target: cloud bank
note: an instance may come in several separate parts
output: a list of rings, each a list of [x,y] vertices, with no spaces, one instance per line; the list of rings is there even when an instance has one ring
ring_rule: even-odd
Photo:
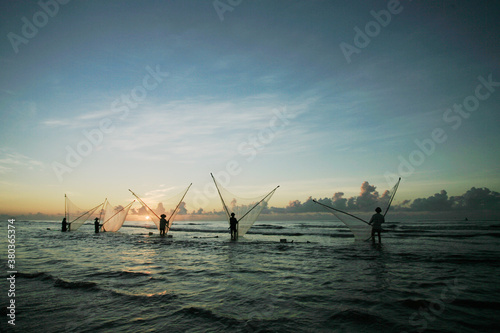
[[[399,213],[425,213],[468,212],[492,212],[486,216],[494,217],[500,209],[500,193],[489,189],[473,187],[460,196],[448,196],[446,189],[428,197],[411,200],[402,199],[398,200],[397,196],[391,207],[391,215]],[[278,207],[268,206],[267,202],[261,213],[269,218],[273,216],[278,219],[286,218],[295,215],[325,213],[325,208],[313,202],[313,200],[326,205],[349,212],[371,212],[377,207],[386,208],[390,197],[390,191],[385,191],[381,194],[376,190],[376,186],[370,185],[367,180],[361,184],[359,195],[346,198],[343,192],[335,192],[331,197],[315,199],[311,195],[303,202],[299,200],[292,200],[286,207]],[[183,220],[217,219],[224,220],[227,216],[223,210],[206,211],[198,207],[191,207],[188,200],[180,203],[178,215]],[[38,220],[58,220],[62,216],[50,215],[40,212],[14,216],[2,214],[0,217],[31,221]],[[153,209],[157,215],[164,214],[171,215],[175,205],[158,202]],[[147,213],[143,206],[130,209],[128,220],[141,220]],[[122,208],[118,206],[114,209]]]
[[[486,188],[479,188],[473,187],[462,195],[449,197],[446,190],[441,190],[440,192],[426,198],[419,198],[412,200],[398,200],[396,193],[396,198],[391,207],[391,211],[414,212],[435,212],[459,210],[464,211],[491,210],[500,210],[500,193]],[[290,201],[288,205],[284,208],[270,207],[265,212],[278,213],[311,213],[324,211],[324,208],[314,203],[313,200],[332,207],[349,212],[362,211],[372,211],[378,206],[384,209],[387,205],[389,201],[390,195],[389,191],[385,191],[381,196],[375,187],[366,181],[362,183],[360,194],[356,196],[345,198],[343,192],[335,192],[331,198],[324,198],[316,199],[312,197],[307,198],[304,202],[297,200]]]

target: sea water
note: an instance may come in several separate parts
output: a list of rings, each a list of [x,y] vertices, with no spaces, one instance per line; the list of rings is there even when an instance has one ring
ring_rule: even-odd
[[[2,223],[0,230],[0,250],[3,266],[1,290],[2,310],[0,330],[18,332],[422,332],[497,332],[500,319],[500,221],[420,221],[415,220],[387,223],[381,245],[355,241],[350,232],[341,222],[323,221],[257,222],[247,235],[231,242],[226,222],[176,222],[170,232],[173,237],[160,238],[157,230],[143,227],[137,222],[127,222],[119,232],[94,234],[91,224],[82,226],[78,231],[62,233],[58,222],[16,221],[15,297],[8,297],[9,286],[7,260],[7,223]],[[7,304],[11,299],[15,299],[15,326],[9,323]]]

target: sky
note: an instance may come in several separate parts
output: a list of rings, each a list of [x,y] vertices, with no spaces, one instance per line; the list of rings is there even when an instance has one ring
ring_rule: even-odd
[[[128,188],[150,200],[176,196],[193,183],[185,199],[187,210],[220,209],[210,173],[227,189],[241,197],[258,197],[280,185],[269,204],[284,207],[291,201],[344,193],[346,197],[359,194],[365,180],[381,193],[393,186],[399,176],[403,177],[395,202],[427,197],[446,189],[448,195],[461,195],[473,187],[500,191],[499,155],[500,49],[500,5],[494,1],[250,1],[246,0],[188,1],[70,1],[64,0],[18,1],[8,0],[0,3],[0,213],[64,213],[64,193],[81,207],[92,207],[108,198],[112,203],[124,205],[134,199]]]

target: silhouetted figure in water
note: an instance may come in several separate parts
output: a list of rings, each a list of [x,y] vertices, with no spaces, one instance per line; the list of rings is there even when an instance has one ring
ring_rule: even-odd
[[[381,242],[381,234],[382,228],[381,224],[385,222],[385,219],[381,212],[382,211],[380,207],[375,208],[376,213],[371,218],[369,222],[370,225],[372,225],[372,231],[371,233],[372,241],[375,242],[375,233],[378,233],[378,239],[380,244]]]
[[[63,218],[62,223],[62,232],[66,232],[67,230],[68,224],[66,218],[67,217]]]
[[[231,240],[236,240],[238,237],[238,230],[237,225],[238,227],[238,221],[235,217],[235,213],[231,213],[231,217],[229,221],[230,223]]]
[[[160,224],[160,236],[165,236],[165,228],[167,227],[168,221],[165,219],[166,215],[164,214],[161,215]]]
[[[101,226],[99,222],[99,218],[96,217],[94,220],[95,233],[99,233],[99,230]]]

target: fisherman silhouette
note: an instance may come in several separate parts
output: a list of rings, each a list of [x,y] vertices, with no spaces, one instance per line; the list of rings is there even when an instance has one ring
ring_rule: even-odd
[[[66,232],[67,230],[68,223],[67,222],[66,218],[67,217],[63,218],[62,223],[62,232]]]
[[[168,223],[169,222],[165,219],[166,215],[164,214],[161,215],[160,224],[160,236],[165,236],[165,229]]]
[[[238,236],[237,232],[238,232],[237,228],[238,224],[238,220],[235,217],[235,213],[231,213],[230,224],[231,239],[234,240],[236,240]]]
[[[99,222],[99,218],[97,216],[94,220],[95,233],[99,233],[100,226],[101,226]]]
[[[381,242],[381,234],[382,228],[381,224],[385,222],[385,219],[381,212],[382,211],[380,207],[375,208],[376,213],[371,218],[369,222],[370,225],[372,225],[372,229],[371,236],[373,242],[375,242],[375,233],[378,233],[378,239],[380,244]]]

